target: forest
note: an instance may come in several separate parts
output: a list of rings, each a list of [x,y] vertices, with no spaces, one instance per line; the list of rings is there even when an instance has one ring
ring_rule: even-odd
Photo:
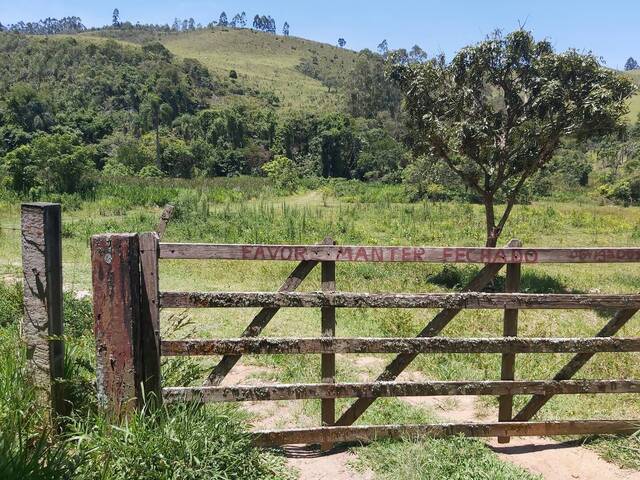
[[[336,109],[317,110],[282,108],[277,94],[246,85],[233,70],[226,76],[210,72],[199,60],[176,57],[159,41],[147,38],[154,28],[120,24],[96,31],[99,36],[30,36],[13,32],[0,33],[0,172],[2,184],[28,199],[42,199],[57,195],[91,195],[102,177],[124,176],[193,178],[246,175],[271,176],[282,188],[293,189],[304,180],[338,178],[403,185],[407,200],[478,200],[476,193],[438,159],[414,152],[406,109],[402,107],[400,86],[384,73],[389,64],[412,64],[426,62],[429,56],[419,47],[390,51],[384,40],[375,52],[364,50],[357,54],[349,71],[336,71],[327,57],[315,55],[299,60],[298,71],[321,82],[340,99]],[[635,172],[640,158],[640,130],[633,118],[624,129],[579,141],[570,135],[563,138],[561,147],[520,194],[520,202],[551,195],[580,192],[625,205],[640,201],[640,179]],[[143,32],[139,45],[123,44],[112,37],[130,38]]]

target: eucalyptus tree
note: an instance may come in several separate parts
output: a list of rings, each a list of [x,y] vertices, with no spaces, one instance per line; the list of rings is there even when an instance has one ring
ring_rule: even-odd
[[[621,119],[627,112],[626,100],[636,91],[633,84],[617,72],[604,68],[592,53],[584,54],[571,50],[557,54],[548,40],[536,41],[530,32],[518,30],[506,35],[496,32],[484,41],[460,50],[449,63],[440,55],[421,63],[390,63],[388,74],[400,85],[404,95],[412,144],[415,151],[445,163],[473,191],[483,200],[485,214],[487,247],[495,245],[526,182],[551,160],[564,138],[571,136],[580,139],[589,136],[610,133],[621,127]],[[496,210],[496,202],[505,204],[501,213]]]

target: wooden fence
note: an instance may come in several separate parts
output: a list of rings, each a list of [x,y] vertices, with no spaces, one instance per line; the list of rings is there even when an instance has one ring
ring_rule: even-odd
[[[640,429],[640,420],[583,420],[534,422],[530,421],[551,397],[559,394],[640,393],[640,381],[629,379],[574,380],[570,379],[598,352],[640,352],[640,338],[613,338],[640,308],[640,294],[519,294],[521,265],[543,263],[607,263],[640,262],[640,248],[525,248],[515,239],[504,248],[461,248],[338,246],[328,237],[321,245],[232,245],[161,243],[155,233],[94,236],[91,241],[98,364],[98,390],[101,404],[117,416],[141,405],[143,394],[168,402],[222,402],[321,399],[321,427],[254,432],[255,443],[264,446],[297,443],[320,443],[324,448],[341,441],[370,441],[378,438],[422,435],[439,436],[462,434],[473,436],[497,436],[501,442],[509,442],[509,436],[629,433]],[[460,293],[357,293],[336,291],[336,262],[401,262],[476,263],[484,266]],[[299,262],[276,292],[172,292],[159,290],[159,258]],[[487,423],[357,426],[352,425],[379,396],[495,395],[499,397],[498,421]],[[260,307],[239,338],[207,340],[161,340],[159,331],[159,308],[231,308]],[[415,338],[335,338],[335,308],[422,308],[441,309]],[[219,386],[243,354],[321,354],[320,383],[247,386]],[[501,381],[442,381],[400,382],[395,380],[419,354],[433,353],[502,353]],[[611,318],[593,338],[518,338],[518,312],[522,309],[596,309],[616,309]],[[222,355],[202,387],[174,387],[161,385],[160,356]],[[504,309],[503,338],[447,338],[437,336],[464,309]],[[311,338],[257,338],[279,308],[320,308],[320,336]],[[336,353],[397,353],[374,382],[335,383]],[[515,355],[521,353],[575,353],[569,362],[550,380],[515,380]],[[321,292],[296,293],[297,289],[316,265],[321,264]],[[504,266],[506,270],[505,293],[481,293]],[[513,395],[532,395],[520,412],[513,413]],[[336,416],[335,398],[356,398],[349,407]]]

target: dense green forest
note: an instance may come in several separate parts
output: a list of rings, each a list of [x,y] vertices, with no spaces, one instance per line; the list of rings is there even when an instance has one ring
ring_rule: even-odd
[[[211,70],[197,60],[175,55],[161,43],[164,38],[178,38],[191,30],[120,25],[81,35],[32,36],[13,32],[0,32],[0,172],[2,184],[27,198],[37,199],[60,194],[91,195],[102,176],[176,177],[186,178],[246,175],[272,176],[279,187],[294,190],[302,179],[340,178],[403,184],[407,200],[477,198],[439,159],[414,153],[399,89],[385,74],[385,65],[392,61],[403,64],[420,63],[428,57],[420,47],[391,52],[384,41],[376,53],[366,50],[340,59],[330,51],[323,53],[316,47],[300,58],[295,70],[322,83],[337,100],[338,107],[319,110],[281,108],[279,96],[269,90],[260,90],[232,70],[225,75]],[[628,204],[640,201],[640,176],[635,173],[640,159],[640,129],[632,122],[626,130],[604,138],[582,139],[564,138],[562,148],[520,195],[523,202],[535,197],[588,192],[598,198]],[[247,36],[257,32],[243,29]]]

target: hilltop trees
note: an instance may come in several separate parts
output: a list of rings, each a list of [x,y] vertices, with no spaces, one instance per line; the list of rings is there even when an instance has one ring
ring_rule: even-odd
[[[242,13],[238,14],[235,15],[232,19],[229,25],[233,28],[244,28],[246,25],[246,13],[243,11]]]
[[[228,20],[226,12],[222,11],[224,12],[221,12],[218,22],[218,26],[225,27],[229,26],[228,25]]]
[[[338,39],[338,45],[340,48],[344,48],[345,47],[347,42],[346,41],[345,39],[341,37],[341,38]]]
[[[282,34],[285,36],[289,36],[290,31],[290,27],[287,21],[285,21],[283,25]]]
[[[118,8],[116,8],[113,10],[112,17],[112,25],[115,29],[116,28],[120,27],[120,18],[119,20],[120,14]]]
[[[270,16],[260,15],[255,15],[253,22],[253,27],[254,29],[274,34],[276,33],[276,23],[274,19]]]
[[[384,39],[377,47],[378,53],[384,57],[386,57],[387,56],[389,52],[388,43],[386,39]]]
[[[638,63],[633,57],[629,57],[625,64],[625,70],[628,71],[639,69],[640,67]]]
[[[390,75],[401,87],[405,97],[414,151],[444,162],[465,184],[481,198],[485,208],[486,246],[495,246],[520,192],[531,177],[548,163],[566,136],[583,136],[614,131],[627,110],[625,101],[635,91],[632,83],[614,72],[603,68],[595,56],[571,50],[561,54],[555,53],[549,41],[536,42],[530,32],[519,30],[504,36],[499,31],[483,42],[464,48],[448,64],[442,55],[423,63],[397,64],[390,68]],[[505,210],[498,217],[495,204],[504,200]]]
[[[0,31],[5,30],[15,33],[19,33],[31,35],[47,35],[65,33],[75,33],[87,30],[80,18],[75,16],[71,16],[58,19],[49,17],[37,22],[26,22],[20,21],[14,24],[10,24],[4,27]]]

